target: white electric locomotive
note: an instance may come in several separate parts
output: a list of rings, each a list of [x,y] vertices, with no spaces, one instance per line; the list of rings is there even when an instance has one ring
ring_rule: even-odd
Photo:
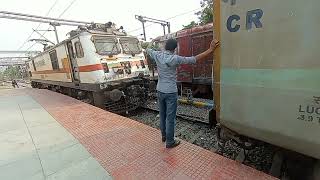
[[[116,29],[112,23],[106,24],[93,24],[88,27],[80,27],[76,30],[70,32],[70,38],[52,47],[46,48],[44,52],[32,58],[28,64],[32,87],[37,88],[46,88],[72,96],[110,111],[119,113],[128,111],[136,108],[145,100],[146,92],[145,88],[146,76],[149,76],[149,69],[140,44],[137,38],[126,34],[122,28]]]

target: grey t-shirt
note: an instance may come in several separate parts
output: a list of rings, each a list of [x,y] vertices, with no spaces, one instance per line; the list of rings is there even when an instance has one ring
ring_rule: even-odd
[[[176,83],[176,69],[178,65],[183,64],[195,64],[196,62],[196,58],[194,57],[184,57],[176,55],[168,51],[156,51],[151,49],[147,49],[147,52],[152,59],[154,59],[157,65],[158,74],[158,78],[157,91],[164,93],[174,93],[178,92],[178,91]]]

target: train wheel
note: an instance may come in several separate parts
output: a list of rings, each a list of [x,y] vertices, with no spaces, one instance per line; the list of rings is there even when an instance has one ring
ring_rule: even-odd
[[[313,159],[297,153],[285,151],[284,158],[284,162],[282,168],[281,180],[302,180],[300,179],[307,180],[319,180],[313,178],[315,163],[316,161]]]
[[[31,82],[31,87],[33,88],[37,88],[37,86],[35,82]]]
[[[314,166],[313,171],[313,180],[319,180],[320,178],[320,160],[317,160]]]
[[[209,113],[209,128],[211,128],[211,129],[217,125],[216,115],[216,111],[213,109],[211,109]]]
[[[275,177],[279,178],[281,177],[281,173],[283,164],[284,157],[282,151],[278,151],[274,154],[273,158],[272,165],[270,169],[269,174]]]

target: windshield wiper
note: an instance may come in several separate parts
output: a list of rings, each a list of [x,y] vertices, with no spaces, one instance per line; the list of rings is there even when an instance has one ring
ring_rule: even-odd
[[[116,47],[116,45],[113,45],[113,47],[111,51],[113,54],[113,51]]]
[[[132,53],[130,54],[137,54],[131,50],[127,44],[124,44],[127,49]]]
[[[116,45],[113,45],[113,47],[111,51],[105,51],[110,55],[114,55],[114,52],[113,52],[116,47]]]

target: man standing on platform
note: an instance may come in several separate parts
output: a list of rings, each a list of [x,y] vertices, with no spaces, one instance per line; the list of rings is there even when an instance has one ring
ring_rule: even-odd
[[[166,142],[166,148],[172,148],[178,146],[180,143],[180,141],[174,138],[175,124],[177,107],[178,91],[176,81],[176,68],[181,64],[191,64],[200,63],[205,60],[208,56],[212,54],[219,44],[217,40],[212,41],[209,49],[202,53],[196,56],[190,57],[185,57],[179,56],[174,54],[177,47],[177,41],[174,39],[168,39],[165,45],[165,51],[156,51],[151,49],[147,49],[147,54],[155,61],[157,65],[158,75],[158,82],[157,86],[158,96],[158,100],[160,112],[160,126],[162,137],[162,142]]]

